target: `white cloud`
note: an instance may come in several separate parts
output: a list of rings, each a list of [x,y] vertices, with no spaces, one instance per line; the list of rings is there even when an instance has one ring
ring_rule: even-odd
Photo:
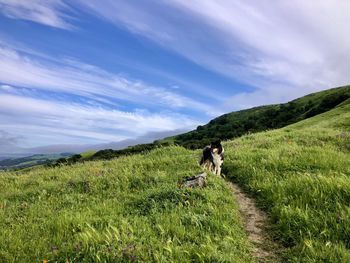
[[[0,45],[0,82],[17,86],[28,87],[58,92],[64,92],[69,94],[73,94],[108,103],[108,99],[115,99],[129,101],[137,103],[141,105],[157,105],[168,108],[185,108],[200,111],[207,111],[209,107],[205,104],[184,96],[178,94],[165,88],[149,85],[137,80],[131,80],[116,74],[111,73],[94,66],[70,59],[56,59],[44,57],[40,57],[14,49],[4,45]]]
[[[72,29],[71,18],[66,15],[72,5],[75,11],[81,8],[120,27],[125,28],[179,54],[205,68],[254,87],[254,91],[238,93],[232,89],[232,96],[223,98],[226,102],[221,106],[207,105],[197,100],[179,94],[177,89],[155,86],[72,59],[51,57],[26,48],[7,45],[0,41],[0,90],[0,99],[0,128],[18,137],[20,129],[33,135],[33,145],[55,140],[76,143],[76,139],[82,143],[94,141],[120,140],[150,132],[181,128],[185,125],[194,126],[196,121],[171,111],[182,109],[203,112],[214,115],[229,111],[264,104],[286,101],[314,91],[349,84],[350,52],[350,36],[347,28],[350,23],[350,2],[337,0],[322,0],[316,4],[312,1],[296,0],[292,2],[282,1],[251,0],[245,1],[215,0],[131,1],[112,1],[75,0],[68,5],[59,0],[45,1],[0,0],[0,12],[9,17],[29,20],[57,28]],[[86,105],[30,98],[30,92],[20,89],[16,86],[80,96],[84,98]],[[159,108],[162,113],[155,114],[144,111],[125,112],[101,107],[116,103],[115,101],[132,102],[146,108],[151,105]],[[191,86],[201,92],[201,87],[177,80],[177,84]],[[157,74],[167,75],[169,79],[175,78],[170,73],[159,70]],[[224,94],[217,93],[215,99],[217,103]]]
[[[148,1],[120,1],[106,0],[97,2],[92,0],[77,0],[69,4],[76,10],[82,8],[101,18],[128,29],[132,32],[148,38],[166,48],[171,49],[187,58],[204,67],[249,85],[253,86],[257,89],[251,93],[237,94],[227,101],[226,105],[238,98],[244,98],[246,105],[277,102],[284,101],[315,91],[331,87],[344,85],[349,82],[348,71],[350,64],[350,39],[347,26],[350,22],[350,2],[335,0],[322,0],[316,4],[311,1],[297,0],[292,2],[284,1],[273,2],[252,0],[248,1],[180,0],[152,2]],[[51,26],[63,28],[69,27],[67,13],[72,9],[61,0],[42,1],[0,0],[1,11],[7,16],[31,20]],[[193,101],[185,101],[181,97],[177,99],[171,93],[167,95],[161,92],[163,101],[172,98],[171,105],[193,105],[205,111],[211,111]],[[112,76],[108,85],[131,86],[118,77],[116,81]],[[47,72],[35,71],[36,76],[47,77]],[[143,93],[157,93],[152,89],[144,88]],[[276,97],[271,91],[281,89]],[[60,77],[49,74],[52,81]],[[70,79],[70,83],[78,85],[74,79]],[[71,68],[66,69],[75,75]],[[133,89],[142,85],[136,84]],[[31,65],[40,67],[45,65]],[[95,81],[91,80],[90,86]]]
[[[95,143],[117,141],[138,137],[150,132],[170,131],[172,130],[193,128],[198,122],[186,116],[170,112],[158,113],[152,113],[145,111],[141,111],[125,112],[116,110],[71,103],[44,100],[12,95],[0,95],[0,129],[17,136],[23,134],[23,130],[30,140],[24,143],[26,147],[51,144],[60,142],[71,143]]]
[[[350,38],[348,33],[350,2],[337,0],[323,0],[318,2],[299,0],[291,2],[285,1],[251,1],[177,0],[163,2],[135,1],[105,1],[97,5],[91,0],[78,1],[81,6],[98,16],[110,21],[116,25],[128,28],[130,31],[148,38],[167,48],[171,49],[202,66],[254,87],[257,89],[250,93],[237,94],[227,101],[226,105],[239,100],[240,105],[256,105],[264,103],[274,103],[288,100],[318,90],[349,84],[348,70],[350,66]],[[236,105],[232,105],[230,109],[237,109]]]
[[[22,45],[9,45],[0,40],[0,129],[16,138],[24,134],[17,147],[11,144],[6,146],[6,152],[22,151],[24,148],[64,143],[73,145],[127,141],[136,138],[140,138],[150,132],[169,132],[180,129],[188,130],[198,125],[198,121],[185,115],[174,113],[180,109],[201,112],[208,112],[211,107],[194,99],[180,95],[176,90],[151,85],[113,73],[104,70],[96,66],[87,64],[71,58],[50,57],[46,54],[32,50]],[[134,109],[131,105],[137,105],[139,109]],[[5,145],[1,141],[1,146],[5,149]],[[131,108],[127,112],[124,108]],[[150,112],[155,109],[157,113]],[[150,107],[150,111],[144,110]]]
[[[69,8],[63,1],[59,0],[0,0],[0,12],[4,15],[10,18],[27,20],[42,24],[53,27],[65,29],[71,29],[73,28],[71,24],[67,22],[68,17],[66,12]]]

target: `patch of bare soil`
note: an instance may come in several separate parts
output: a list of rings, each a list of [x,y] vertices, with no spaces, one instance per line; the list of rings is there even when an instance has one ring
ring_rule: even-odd
[[[268,223],[268,218],[265,212],[257,208],[255,201],[244,193],[240,187],[236,183],[228,182],[234,196],[239,206],[240,211],[246,232],[247,232],[249,241],[254,245],[253,255],[258,262],[280,262],[279,257],[277,252],[280,251],[279,245],[272,241],[269,237],[266,232],[266,228]]]

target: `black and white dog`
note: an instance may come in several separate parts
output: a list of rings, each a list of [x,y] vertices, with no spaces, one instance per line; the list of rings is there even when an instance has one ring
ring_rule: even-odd
[[[213,142],[208,146],[206,146],[203,150],[203,152],[202,157],[199,164],[210,171],[212,171],[215,175],[220,176],[221,172],[221,166],[223,162],[224,158],[224,149],[221,144],[220,140],[218,140]]]

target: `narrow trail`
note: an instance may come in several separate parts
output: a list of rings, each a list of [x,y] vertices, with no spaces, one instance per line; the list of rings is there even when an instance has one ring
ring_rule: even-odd
[[[244,226],[248,236],[249,241],[254,245],[253,255],[257,262],[280,262],[279,257],[276,252],[279,251],[279,245],[273,242],[268,236],[266,232],[266,228],[268,220],[266,213],[259,209],[256,205],[254,200],[246,195],[237,184],[231,182],[227,182],[238,204]]]

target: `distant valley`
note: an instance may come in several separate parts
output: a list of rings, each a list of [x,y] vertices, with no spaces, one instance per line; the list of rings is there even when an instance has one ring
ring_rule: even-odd
[[[58,154],[36,154],[24,157],[16,157],[10,158],[4,157],[0,158],[0,170],[9,169],[16,169],[27,168],[33,166],[41,165],[46,164],[52,161],[56,160],[60,158],[65,158],[69,157],[73,155],[73,153],[60,153]]]

